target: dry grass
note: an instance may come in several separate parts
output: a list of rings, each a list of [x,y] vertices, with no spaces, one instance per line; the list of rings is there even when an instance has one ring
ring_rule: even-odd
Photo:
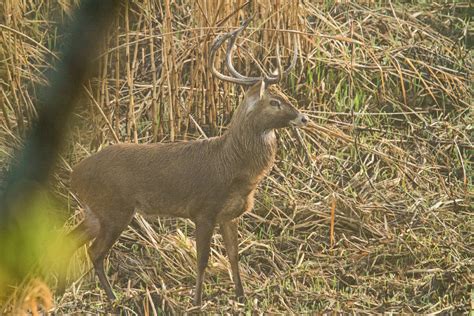
[[[317,125],[306,131],[280,130],[279,162],[260,188],[254,211],[241,219],[240,230],[241,268],[248,299],[243,306],[233,301],[233,287],[221,237],[216,233],[206,283],[204,312],[254,311],[259,312],[294,313],[330,311],[435,313],[469,311],[473,278],[472,195],[473,186],[472,51],[469,47],[467,12],[468,4],[397,5],[313,4],[309,1],[256,1],[238,12],[244,1],[132,1],[123,8],[99,61],[96,79],[87,85],[56,176],[55,191],[67,203],[71,226],[80,219],[81,210],[68,188],[69,167],[103,146],[120,141],[141,142],[182,140],[222,134],[243,94],[241,88],[214,80],[206,67],[209,45],[218,32],[238,25],[239,19],[256,12],[255,20],[239,44],[236,63],[243,72],[256,73],[252,56],[268,67],[274,62],[276,42],[280,42],[282,57],[291,55],[292,35],[297,37],[300,54],[296,69],[283,85]],[[114,247],[108,260],[108,274],[120,299],[116,307],[131,314],[190,311],[195,274],[195,248],[192,222],[179,219],[160,219],[150,222],[138,217]],[[34,104],[38,85],[45,85],[45,73],[62,43],[56,20],[66,20],[74,5],[67,1],[51,2],[6,0],[1,9],[0,81],[2,105],[0,159],[7,160],[36,114]],[[99,289],[83,250],[78,253],[69,272],[76,279],[64,297],[56,297],[54,312],[63,313],[111,311],[103,291]]]

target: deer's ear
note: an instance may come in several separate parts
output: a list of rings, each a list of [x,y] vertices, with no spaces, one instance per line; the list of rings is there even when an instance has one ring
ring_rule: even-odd
[[[264,80],[261,81],[255,84],[247,91],[246,96],[246,102],[249,110],[253,110],[254,106],[261,100],[267,87],[267,86],[264,81]]]
[[[261,80],[260,84],[259,95],[259,99],[261,99],[263,97],[266,87],[265,81],[263,80]]]

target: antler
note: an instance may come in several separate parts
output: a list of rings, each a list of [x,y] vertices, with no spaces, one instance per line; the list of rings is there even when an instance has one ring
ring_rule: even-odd
[[[238,36],[248,25],[253,18],[253,16],[243,22],[242,26],[231,32],[225,33],[220,35],[215,39],[211,48],[209,63],[209,67],[211,68],[214,75],[221,80],[243,85],[252,85],[263,80],[266,85],[277,84],[283,77],[287,75],[296,64],[297,56],[297,47],[295,42],[293,58],[289,67],[282,72],[281,61],[277,44],[277,62],[278,66],[276,75],[267,75],[265,71],[257,64],[263,76],[261,77],[248,77],[241,74],[236,70],[232,63],[232,54],[235,43]],[[225,75],[221,73],[215,68],[214,59],[217,51],[229,37],[230,39],[226,53],[226,65],[229,71],[232,76]]]

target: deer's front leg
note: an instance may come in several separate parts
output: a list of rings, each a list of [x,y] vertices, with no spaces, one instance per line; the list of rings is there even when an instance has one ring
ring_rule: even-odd
[[[241,280],[239,268],[238,241],[238,224],[237,220],[233,220],[221,223],[220,222],[220,227],[228,257],[230,262],[232,273],[233,280],[235,285],[235,292],[238,299],[242,301],[244,297],[244,292]]]
[[[194,306],[200,306],[202,302],[202,288],[204,277],[205,270],[207,266],[210,252],[210,245],[213,232],[214,228],[214,222],[207,220],[197,220],[196,223],[196,236],[197,258],[197,270],[196,289],[194,301]]]

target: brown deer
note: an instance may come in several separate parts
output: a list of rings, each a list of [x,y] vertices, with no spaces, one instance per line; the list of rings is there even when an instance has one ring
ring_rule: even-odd
[[[237,72],[232,63],[232,52],[237,36],[249,24],[250,18],[237,30],[221,35],[214,41],[210,54],[209,65],[214,75],[222,80],[242,85],[251,86],[246,93],[243,101],[237,109],[226,133],[219,137],[201,140],[164,144],[119,144],[110,146],[82,161],[73,170],[71,184],[73,189],[86,206],[85,218],[70,234],[77,242],[78,246],[93,240],[88,251],[98,278],[109,299],[116,299],[112,288],[105,275],[103,261],[111,247],[128,225],[137,211],[147,215],[158,215],[188,218],[194,221],[197,252],[197,277],[194,304],[201,305],[203,279],[209,256],[211,239],[215,226],[219,224],[230,263],[237,298],[243,299],[244,293],[238,266],[238,235],[236,218],[252,209],[255,189],[274,164],[277,145],[274,130],[291,126],[305,126],[309,119],[294,108],[286,96],[275,86],[296,64],[296,46],[290,66],[283,72],[281,68],[280,57],[277,53],[278,70],[276,74],[259,77],[246,77]],[[214,67],[214,58],[218,49],[230,38],[226,54],[226,65],[232,77],[221,73]]]

